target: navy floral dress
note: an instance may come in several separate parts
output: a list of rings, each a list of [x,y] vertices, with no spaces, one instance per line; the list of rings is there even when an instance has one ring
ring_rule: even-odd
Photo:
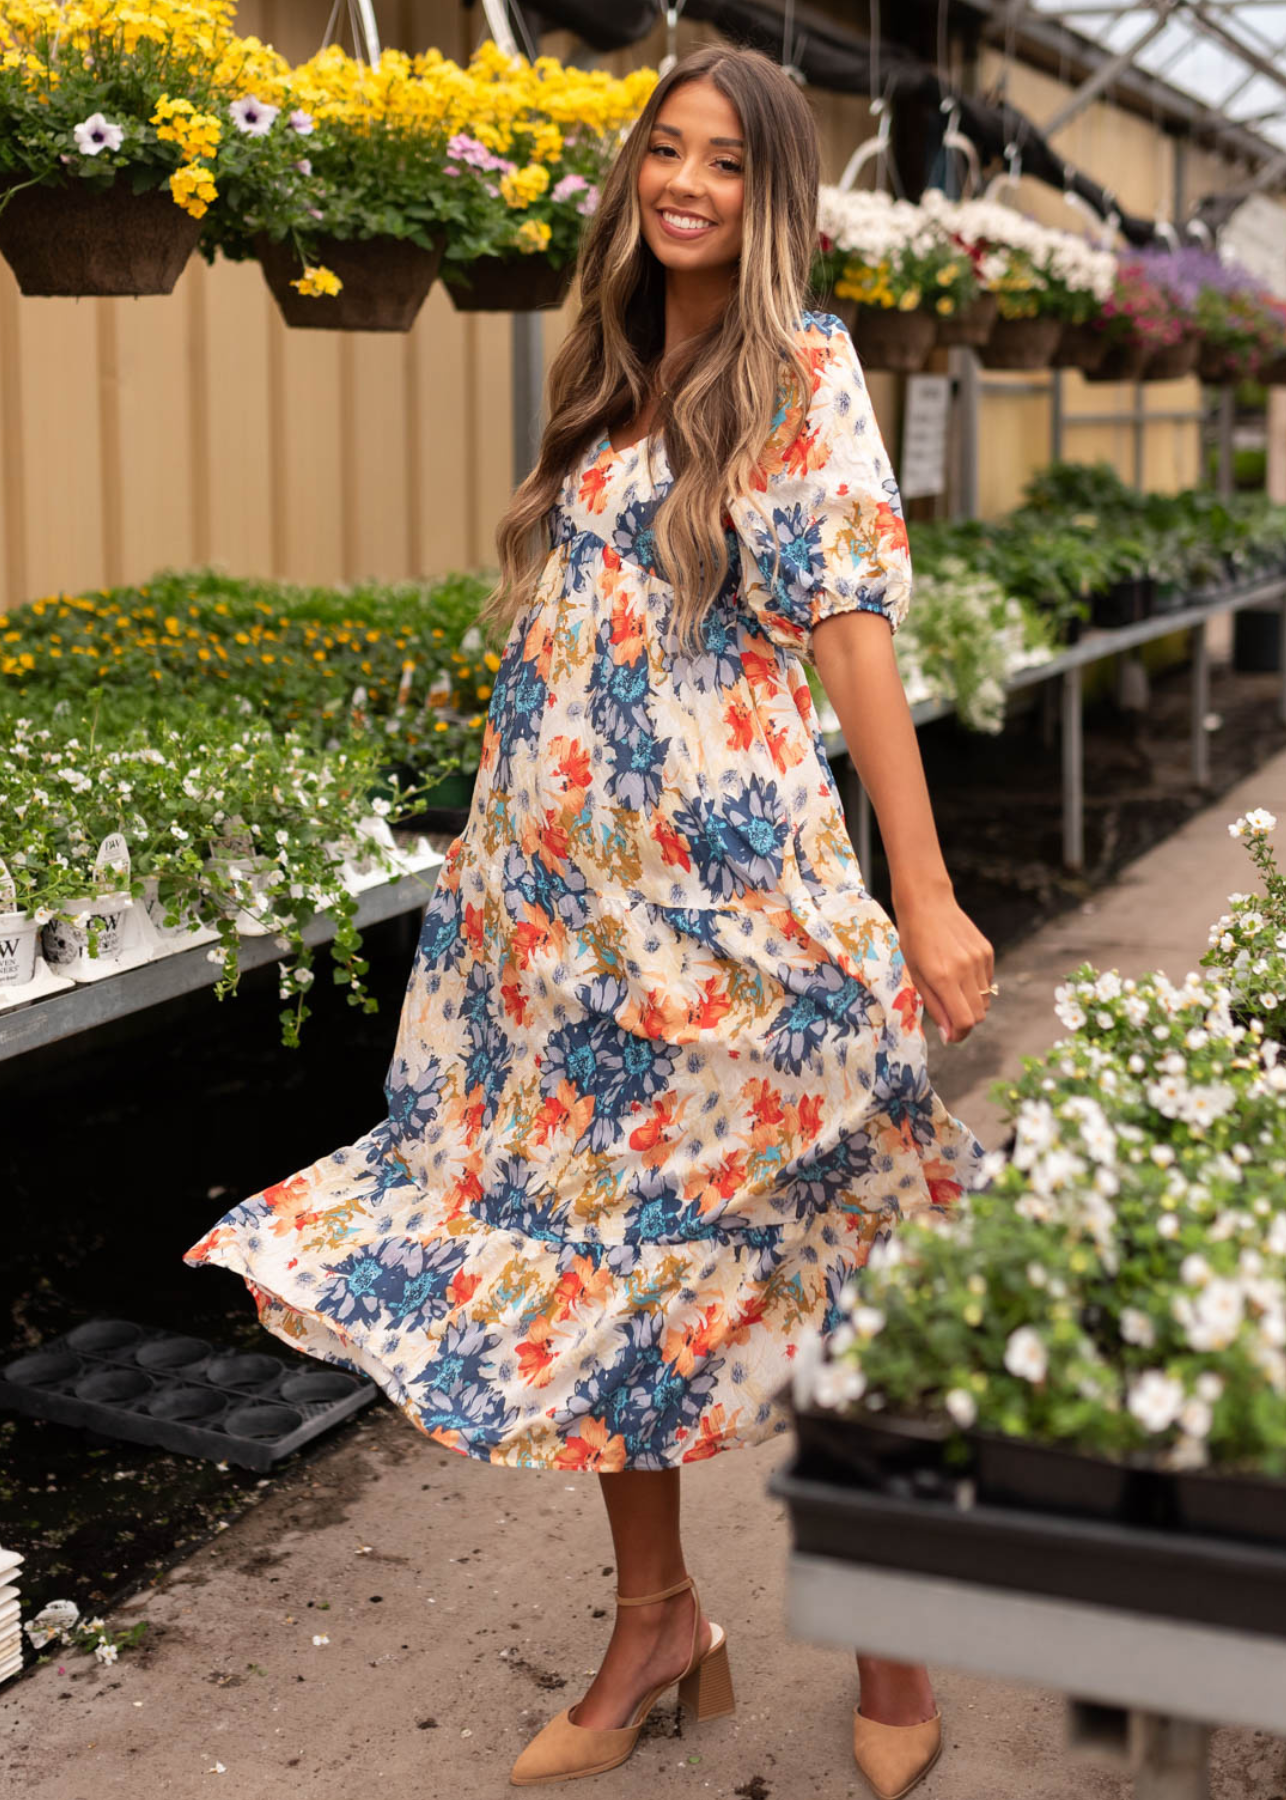
[[[806,416],[781,412],[749,493],[730,501],[725,519],[731,571],[692,657],[671,644],[671,593],[656,564],[651,523],[671,481],[660,437],[615,452],[604,437],[566,475],[538,593],[511,633],[494,686],[475,799],[426,911],[386,1084],[387,1116],[364,1137],[241,1202],[185,1254],[190,1264],[219,1263],[246,1278],[265,1327],[306,1352],[367,1371],[433,1440],[492,1462],[597,1471],[674,1466],[763,1438],[787,1423],[775,1401],[802,1337],[835,1322],[840,1291],[901,1216],[948,1204],[976,1179],[982,1148],[931,1089],[921,1015],[891,921],[863,886],[800,663],[817,622],[846,609],[880,612],[896,630],[910,601],[910,570],[900,505],[849,334],[833,314],[804,313],[799,336],[814,376]]]

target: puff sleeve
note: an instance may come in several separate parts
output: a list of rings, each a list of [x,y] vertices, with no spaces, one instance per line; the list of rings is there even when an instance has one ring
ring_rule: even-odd
[[[787,412],[774,430],[757,465],[751,490],[729,502],[728,511],[740,550],[742,602],[776,646],[811,658],[811,632],[820,621],[845,610],[882,613],[895,632],[907,613],[911,584],[910,559],[899,491],[883,444],[850,333],[834,314],[812,314],[799,342],[813,368],[813,390],[805,417]]]

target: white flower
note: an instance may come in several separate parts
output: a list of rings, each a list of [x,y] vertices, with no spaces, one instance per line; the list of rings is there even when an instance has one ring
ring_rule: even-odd
[[[1166,1431],[1177,1419],[1185,1399],[1184,1389],[1180,1382],[1158,1370],[1150,1370],[1131,1384],[1127,1403],[1129,1411],[1148,1432],[1157,1433]]]
[[[966,1390],[957,1388],[948,1392],[945,1397],[945,1406],[953,1421],[962,1429],[969,1429],[977,1419],[977,1406],[974,1397]]]
[[[123,129],[118,125],[109,122],[101,112],[96,112],[75,127],[73,133],[78,147],[83,155],[95,156],[105,149],[115,151],[119,149],[123,140]]]
[[[1211,1270],[1205,1258],[1193,1252],[1185,1257],[1180,1268],[1180,1277],[1186,1286],[1197,1287],[1204,1285],[1211,1277]]]
[[[1172,1239],[1178,1235],[1180,1228],[1179,1222],[1174,1213],[1167,1212],[1162,1214],[1157,1223],[1157,1231],[1163,1238]]]
[[[1157,1144],[1152,1146],[1150,1152],[1151,1160],[1159,1167],[1169,1167],[1175,1161],[1175,1153],[1169,1144]]]
[[[1213,1422],[1212,1409],[1208,1403],[1199,1397],[1191,1397],[1184,1404],[1179,1413],[1179,1422],[1182,1430],[1188,1435],[1194,1438],[1204,1440],[1208,1435]]]
[[[94,1653],[97,1660],[107,1666],[117,1662],[119,1653],[117,1645],[104,1638],[100,1638],[95,1647]]]
[[[1044,1343],[1033,1328],[1024,1326],[1015,1330],[1008,1340],[1004,1358],[1005,1367],[1013,1375],[1033,1383],[1044,1381],[1048,1366],[1047,1352]]]
[[[1253,835],[1263,835],[1274,830],[1277,822],[1275,815],[1262,808],[1253,810],[1245,815],[1244,824],[1247,831]]]
[[[873,1338],[882,1330],[885,1323],[885,1314],[878,1309],[862,1305],[855,1308],[851,1316],[852,1325],[858,1336],[866,1339]]]
[[[1139,1309],[1128,1307],[1122,1310],[1120,1321],[1121,1333],[1126,1342],[1143,1347],[1151,1347],[1155,1340],[1155,1329],[1149,1317]]]
[[[314,1646],[319,1647],[328,1645],[330,1641],[328,1634],[314,1634],[312,1640]]]
[[[239,130],[245,134],[257,137],[267,135],[280,111],[279,106],[259,100],[252,96],[245,96],[233,102],[229,110]]]
[[[288,123],[295,132],[301,135],[311,134],[314,129],[314,121],[310,114],[302,109],[297,108],[291,112],[288,118]]]
[[[1223,1379],[1213,1372],[1207,1371],[1198,1376],[1195,1386],[1198,1397],[1213,1406],[1222,1396],[1224,1389]]]

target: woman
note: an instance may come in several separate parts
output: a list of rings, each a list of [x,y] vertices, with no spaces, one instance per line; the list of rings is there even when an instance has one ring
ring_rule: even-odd
[[[786,1428],[776,1400],[802,1336],[837,1319],[840,1292],[900,1215],[952,1201],[973,1179],[981,1148],[928,1086],[921,1003],[953,1041],[984,1019],[992,980],[991,948],[956,905],[939,850],[891,638],[909,602],[909,569],[898,498],[847,331],[832,314],[805,311],[820,166],[812,115],[791,80],[758,52],[705,47],[662,78],[609,175],[580,260],[580,313],[554,364],[541,454],[497,531],[502,573],[489,615],[512,626],[495,683],[473,807],[428,906],[387,1081],[388,1117],[363,1139],[236,1207],[187,1256],[241,1272],[269,1329],[313,1354],[367,1370],[435,1441],[496,1463],[598,1472],[615,1545],[620,1611],[593,1685],[526,1748],[512,1771],[517,1785],[595,1774],[625,1760],[655,1700],[675,1682],[701,1718],[732,1710],[727,1648],[686,1573],[679,1531],[679,1467]],[[905,1793],[937,1756],[941,1729],[925,1670],[862,1658],[854,1753],[878,1794]],[[879,816],[892,876],[898,932],[862,886],[796,651],[812,656]]]

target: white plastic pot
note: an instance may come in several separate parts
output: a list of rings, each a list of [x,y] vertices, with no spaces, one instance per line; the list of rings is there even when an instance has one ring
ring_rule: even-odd
[[[37,950],[39,945],[41,927],[33,917],[22,911],[0,911],[0,986],[25,986],[34,979]]]
[[[190,935],[203,929],[201,921],[190,909],[181,910],[177,924],[172,926],[166,925],[167,904],[159,899],[158,892],[159,883],[157,877],[148,877],[145,883],[143,901],[146,914],[158,935],[167,940]]]
[[[94,967],[119,961],[125,947],[125,927],[133,901],[128,894],[117,893],[79,899],[65,903],[61,910],[75,916],[72,922],[62,919],[53,919],[42,928],[42,946],[44,955],[51,968],[64,969],[82,960]],[[90,958],[89,945],[91,923],[97,932],[97,957]]]

